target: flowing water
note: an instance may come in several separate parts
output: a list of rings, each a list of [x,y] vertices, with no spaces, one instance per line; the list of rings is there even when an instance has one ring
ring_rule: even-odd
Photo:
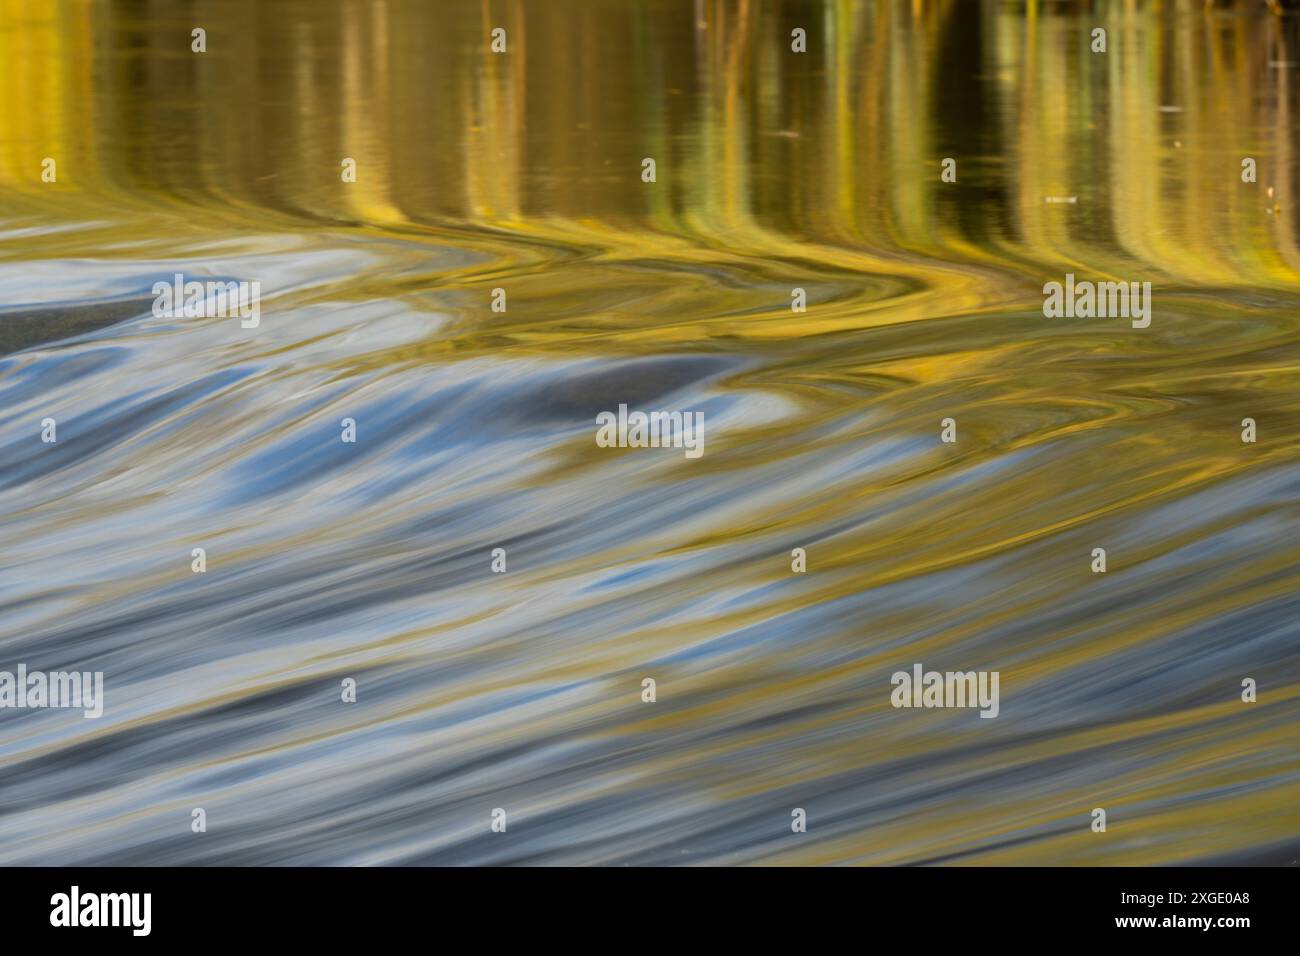
[[[95,4],[0,0],[0,669],[104,671],[105,712],[0,710],[0,863],[853,863],[1110,864],[1294,861],[1300,844],[1300,426],[1299,23],[1256,4],[691,1]],[[1001,714],[892,708],[890,674],[924,667],[1001,673]],[[261,282],[261,321],[154,316],[151,287],[177,273]],[[596,414],[619,406],[704,411],[705,450],[597,448]],[[1152,320],[1044,317],[1043,284],[1066,276],[1152,284]],[[192,27],[206,28],[207,53],[190,52]],[[489,831],[494,808],[507,810],[507,834]],[[1108,29],[1107,53],[1089,49],[1097,25]],[[808,52],[791,52],[793,28],[807,29]],[[507,30],[507,53],[488,49],[496,26]]]

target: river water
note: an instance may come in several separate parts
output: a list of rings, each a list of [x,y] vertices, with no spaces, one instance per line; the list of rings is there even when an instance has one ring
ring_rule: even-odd
[[[0,709],[0,864],[470,864],[1138,864],[1294,861],[1300,842],[1300,238],[1296,217],[1299,25],[1256,4],[880,3],[635,2],[39,4],[2,0],[0,31],[0,669],[103,671],[105,712]],[[891,674],[914,666],[1000,673],[1000,713],[891,707]],[[704,412],[705,450],[597,448],[596,414],[619,406]],[[261,321],[153,315],[151,286],[176,274],[261,283]],[[1151,283],[1151,320],[1045,317],[1043,285],[1066,278]]]

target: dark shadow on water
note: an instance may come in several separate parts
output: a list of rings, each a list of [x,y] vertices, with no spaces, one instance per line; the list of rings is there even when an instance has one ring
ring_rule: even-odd
[[[85,334],[149,312],[155,299],[151,296],[78,303],[15,307],[0,309],[0,355],[5,355],[25,349]]]

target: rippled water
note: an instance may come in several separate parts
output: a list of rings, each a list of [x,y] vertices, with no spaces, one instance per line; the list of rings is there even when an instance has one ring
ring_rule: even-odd
[[[1235,6],[997,3],[252,3],[86,6],[0,2],[0,616],[0,668],[103,670],[105,714],[0,709],[0,863],[1061,863],[1294,862],[1300,841],[1300,234],[1296,223],[1298,23],[1246,2]],[[1001,672],[1001,715],[890,707],[890,674],[913,666]],[[152,283],[179,273],[261,282],[262,322],[152,316]],[[706,453],[595,447],[595,414],[619,406],[704,411]],[[1152,283],[1154,321],[1044,318],[1042,285],[1065,276]],[[1108,29],[1108,53],[1088,50],[1095,25]],[[492,27],[507,29],[507,53],[488,51]],[[207,53],[189,51],[191,27],[207,29]],[[957,183],[940,182],[941,158],[957,158]],[[789,51],[794,27],[807,28],[808,53]],[[494,807],[508,811],[507,834],[489,832]],[[808,833],[791,833],[793,807],[807,809]],[[1258,183],[1241,182],[1241,158],[1257,160]],[[357,444],[339,441],[343,417],[357,421]],[[1107,809],[1107,833],[1090,831],[1092,808]],[[341,183],[342,158],[357,160],[358,182]],[[1258,703],[1240,701],[1243,678],[1258,681]],[[41,182],[42,158],[57,159],[57,183]],[[208,571],[191,573],[192,548],[206,548]],[[1091,572],[1093,548],[1107,548],[1108,572]],[[191,833],[192,808],[206,809],[208,832]],[[942,419],[957,421],[957,444],[940,442]],[[791,312],[792,288],[807,290],[808,312]],[[1257,420],[1258,443],[1240,441],[1244,417]],[[492,549],[506,549],[507,573],[490,572]],[[795,547],[807,549],[808,573],[790,571]],[[40,442],[44,418],[57,419],[57,443]],[[642,158],[656,158],[657,182],[641,182]]]

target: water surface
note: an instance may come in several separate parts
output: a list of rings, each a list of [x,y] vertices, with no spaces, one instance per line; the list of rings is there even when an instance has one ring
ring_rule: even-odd
[[[67,711],[0,711],[0,864],[820,863],[1143,864],[1294,861],[1300,841],[1300,350],[1297,206],[1297,22],[1248,3],[1205,11],[1200,4],[639,2],[39,4],[5,0],[0,18],[0,668],[103,670],[107,701],[98,722]],[[706,453],[596,448],[595,414],[619,406],[704,411]],[[1001,712],[892,709],[889,676],[912,667],[1001,672]],[[177,273],[261,282],[262,322],[153,316],[150,288]],[[1044,318],[1042,284],[1077,277],[1153,284],[1154,321]],[[492,27],[507,29],[507,54],[489,52]],[[355,446],[338,440],[343,417],[359,423]],[[1107,808],[1108,833],[1090,832],[1092,808]],[[39,442],[43,418],[58,420],[58,443]],[[790,832],[793,807],[807,809],[809,832]],[[488,832],[496,807],[508,811],[507,835]],[[808,30],[808,53],[789,51],[794,27]],[[942,158],[957,158],[957,183],[940,182]],[[1108,29],[1107,53],[1088,49],[1096,25]],[[1243,678],[1259,682],[1258,703],[1240,702]],[[190,572],[192,548],[207,549],[207,573]],[[958,443],[939,442],[942,419],[957,421]],[[492,549],[506,549],[508,572],[490,573]],[[1109,553],[1105,575],[1089,570],[1094,547]],[[206,809],[208,832],[191,833],[192,808]],[[807,549],[808,573],[790,572],[795,547]],[[1258,182],[1241,182],[1242,158],[1257,160]],[[207,29],[207,53],[189,50],[196,25]]]

